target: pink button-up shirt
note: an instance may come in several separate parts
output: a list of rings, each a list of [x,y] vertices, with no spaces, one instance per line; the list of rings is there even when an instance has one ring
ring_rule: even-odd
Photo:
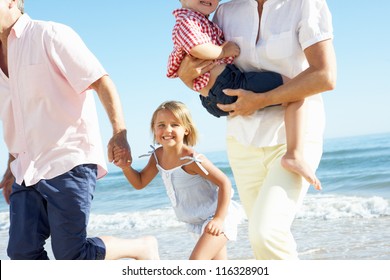
[[[98,179],[107,173],[93,93],[87,90],[91,84],[106,74],[104,69],[93,54],[88,49],[77,34],[69,27],[56,23],[31,20],[25,13],[15,24],[8,38],[8,66],[9,78],[0,70],[0,116],[3,123],[4,137],[9,153],[16,158],[11,164],[11,169],[19,185],[24,181],[27,186],[33,185],[42,179],[51,179],[68,171],[77,165],[91,163],[98,165]]]

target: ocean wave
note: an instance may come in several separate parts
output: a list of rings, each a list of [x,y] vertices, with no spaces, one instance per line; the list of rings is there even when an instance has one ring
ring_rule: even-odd
[[[336,195],[308,195],[305,200],[300,210],[297,215],[297,219],[322,219],[326,220],[330,219],[351,218],[364,218],[366,219],[390,216],[390,211],[389,200],[387,200],[382,197],[377,196],[369,197],[344,196]]]
[[[163,209],[151,210],[139,212],[124,212],[112,214],[91,214],[88,229],[98,230],[103,228],[109,230],[141,230],[153,228],[173,228],[178,227],[184,225],[176,219],[174,212],[172,208],[167,208]]]
[[[390,216],[390,207],[389,200],[379,196],[367,197],[346,196],[336,195],[312,195],[308,194],[301,208],[297,214],[297,219],[320,219],[327,220],[334,219],[355,218],[370,219]],[[146,229],[162,229],[182,227],[184,224],[178,221],[171,207],[159,209],[129,212],[121,212],[110,214],[101,214],[91,213],[88,228],[90,230],[127,230],[142,231]],[[6,231],[9,227],[9,212],[0,212],[0,231]]]
[[[385,154],[388,155],[390,151],[390,147],[386,146],[383,146],[365,147],[361,145],[361,147],[351,146],[339,148],[333,148],[332,150],[328,150],[324,151],[323,157],[326,159],[331,158],[353,158],[366,156],[370,157],[373,155],[378,155],[380,156]]]
[[[7,230],[9,229],[9,212],[0,212],[0,231]]]

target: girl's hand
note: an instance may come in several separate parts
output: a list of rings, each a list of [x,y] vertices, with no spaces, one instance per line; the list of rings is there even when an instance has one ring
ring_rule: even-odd
[[[221,234],[223,234],[223,220],[219,218],[213,218],[207,225],[205,228],[204,232],[207,233],[208,233],[214,236],[218,236]]]

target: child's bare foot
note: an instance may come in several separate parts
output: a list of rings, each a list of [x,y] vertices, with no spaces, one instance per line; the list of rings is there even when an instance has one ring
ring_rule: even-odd
[[[319,180],[311,169],[307,164],[305,161],[297,159],[296,157],[291,157],[286,154],[282,157],[281,162],[282,166],[286,169],[297,174],[302,176],[306,181],[313,185],[316,190],[320,190],[322,189],[320,180]]]

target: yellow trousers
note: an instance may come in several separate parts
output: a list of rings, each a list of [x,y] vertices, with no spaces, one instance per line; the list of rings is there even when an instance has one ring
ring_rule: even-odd
[[[230,136],[227,140],[227,147],[229,160],[240,198],[248,218],[250,242],[256,259],[268,260],[275,259],[298,259],[296,244],[291,232],[291,226],[295,216],[307,192],[309,185],[302,177],[285,169],[281,165],[281,159],[286,151],[286,145],[281,145],[260,148],[242,145]],[[322,142],[316,143],[305,143],[305,159],[313,170],[317,170],[322,154]]]

